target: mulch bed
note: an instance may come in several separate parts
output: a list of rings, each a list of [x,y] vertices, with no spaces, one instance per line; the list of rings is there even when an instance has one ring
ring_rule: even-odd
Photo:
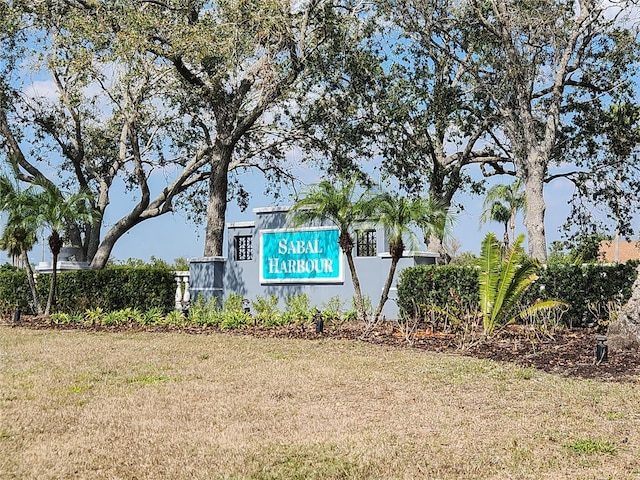
[[[425,330],[416,330],[411,346],[392,323],[388,322],[372,331],[366,339],[362,339],[362,325],[351,323],[328,327],[321,333],[316,333],[313,325],[270,328],[256,326],[228,332],[232,334],[252,335],[257,337],[314,339],[329,338],[363,341],[395,348],[413,348],[436,352],[458,354],[504,362],[508,362],[562,376],[618,382],[638,382],[640,378],[640,351],[609,351],[607,360],[599,363],[595,362],[596,331],[592,329],[557,329],[551,334],[544,334],[517,326],[511,326],[493,337],[485,339],[478,335],[472,340],[463,341],[451,335],[433,334]],[[22,316],[19,326],[37,329],[68,329],[73,328],[95,331],[178,331],[190,334],[205,334],[221,330],[197,327],[166,327],[114,326],[110,327],[94,326],[61,326],[51,325],[40,317]]]

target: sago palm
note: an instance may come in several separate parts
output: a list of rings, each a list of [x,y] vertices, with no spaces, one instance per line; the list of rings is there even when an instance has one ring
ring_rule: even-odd
[[[483,326],[485,335],[491,335],[497,326],[511,323],[518,317],[523,317],[538,310],[560,307],[561,303],[553,300],[538,302],[533,305],[518,310],[518,302],[526,291],[537,278],[538,262],[526,256],[522,247],[524,235],[519,235],[512,246],[503,255],[500,244],[494,233],[488,233],[482,241],[479,278],[481,310],[483,317]]]
[[[366,309],[353,257],[353,249],[355,245],[353,237],[354,227],[371,217],[372,211],[372,203],[370,190],[361,188],[355,179],[338,181],[338,187],[326,180],[312,186],[304,196],[294,204],[289,213],[289,220],[293,225],[298,226],[319,221],[326,221],[335,225],[339,231],[339,245],[347,260],[355,293],[357,314],[360,319],[366,320]]]

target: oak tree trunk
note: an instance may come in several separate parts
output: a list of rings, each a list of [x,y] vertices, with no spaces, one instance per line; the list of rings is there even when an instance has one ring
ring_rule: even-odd
[[[115,243],[127,232],[142,220],[139,215],[136,215],[136,211],[123,218],[110,228],[103,239],[100,243],[91,261],[90,266],[93,269],[103,269],[106,265],[109,259]]]
[[[226,216],[228,188],[228,168],[231,158],[231,151],[230,149],[213,158],[211,166],[212,168],[209,180],[209,196],[206,214],[205,241],[203,255],[207,257],[223,255],[223,247]]]
[[[538,158],[531,158],[537,155],[535,153],[529,156],[528,163],[526,170],[527,174],[521,177],[525,185],[526,203],[526,210],[524,220],[525,226],[527,230],[529,251],[530,256],[536,259],[542,263],[546,263],[547,255],[545,225],[544,225],[546,206],[543,193],[544,185],[544,177],[545,169],[542,165],[547,163]]]
[[[441,265],[448,265],[451,261],[451,256],[447,251],[445,247],[443,239],[439,236],[434,234],[430,234],[425,240],[427,247],[427,251],[433,253],[439,254],[439,257],[436,258],[436,264]]]

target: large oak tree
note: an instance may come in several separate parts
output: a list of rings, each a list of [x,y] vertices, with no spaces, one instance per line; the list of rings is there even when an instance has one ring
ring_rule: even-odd
[[[353,18],[356,3],[313,0],[306,2],[291,2],[287,0],[230,0],[214,2],[190,1],[151,2],[131,0],[114,6],[111,2],[95,2],[90,9],[94,19],[106,19],[122,48],[146,53],[158,65],[171,67],[176,80],[171,106],[196,127],[183,142],[201,147],[208,182],[204,256],[222,255],[224,229],[230,182],[229,172],[237,168],[257,165],[264,170],[282,171],[277,164],[285,156],[283,136],[275,127],[287,128],[291,122],[286,112],[287,101],[295,91],[302,73],[312,65],[318,52],[339,35],[342,22]]]
[[[333,56],[326,58],[327,68],[317,70],[324,75],[320,83],[322,100],[306,106],[305,113],[309,127],[305,144],[308,152],[318,155],[325,160],[318,166],[332,173],[351,172],[359,168],[382,178],[390,178],[412,197],[428,196],[447,210],[462,207],[454,201],[460,191],[479,192],[483,184],[469,175],[471,165],[481,165],[485,174],[504,173],[510,153],[499,140],[491,135],[495,119],[484,98],[473,91],[467,91],[462,81],[464,69],[453,57],[454,53],[443,54],[443,43],[433,44],[448,34],[444,26],[442,32],[421,29],[421,16],[404,10],[395,2],[379,1],[360,25],[361,31],[352,30],[347,44],[332,51]],[[441,260],[447,258],[441,233],[424,231],[430,250],[441,253]],[[450,12],[445,8],[441,11],[428,9],[429,18],[446,17]],[[331,64],[340,66],[332,71],[328,68]]]
[[[558,164],[565,166],[572,161],[558,157],[561,126],[572,122],[576,99],[589,100],[594,93],[604,97],[628,88],[632,81],[637,41],[635,34],[621,21],[621,17],[633,10],[631,2],[622,2],[613,6],[609,3],[589,0],[569,1],[564,0],[515,2],[500,0],[452,2],[439,0],[426,1],[396,0],[384,2],[396,13],[397,26],[428,40],[430,47],[457,66],[462,91],[472,91],[487,103],[487,110],[494,119],[492,126],[493,137],[505,145],[515,168],[514,174],[523,181],[527,200],[525,219],[530,254],[540,260],[546,260],[546,248],[544,183],[565,174],[557,171],[550,173],[550,166]]]
[[[91,194],[98,214],[92,224],[71,226],[73,243],[80,245],[95,268],[104,266],[116,241],[138,223],[182,207],[197,215],[202,213],[206,221],[204,255],[221,255],[227,202],[235,195],[242,203],[246,194],[233,172],[256,166],[274,179],[291,174],[284,161],[292,136],[284,135],[293,125],[286,108],[302,74],[313,64],[318,52],[339,35],[345,23],[355,20],[354,7],[347,2],[238,1],[207,2],[191,1],[152,2],[133,0],[121,2],[43,1],[24,8],[15,19],[22,25],[6,38],[12,46],[3,51],[3,64],[7,66],[2,77],[0,127],[6,157],[17,178],[31,183],[42,177]],[[122,181],[135,202],[130,212],[104,225],[114,184]],[[44,95],[34,94],[28,68],[47,79],[55,92]],[[166,176],[165,184],[154,190],[153,176]]]

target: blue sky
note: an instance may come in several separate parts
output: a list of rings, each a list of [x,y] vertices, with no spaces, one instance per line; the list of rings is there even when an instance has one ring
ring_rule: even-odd
[[[152,257],[160,258],[170,262],[179,257],[191,258],[202,256],[204,244],[204,225],[197,225],[186,220],[186,213],[180,211],[144,221],[126,234],[117,242],[112,253],[112,258],[121,261],[130,258],[148,260]],[[461,243],[460,252],[468,251],[478,253],[481,240],[487,231],[495,231],[501,238],[502,226],[492,223],[479,228],[478,222],[482,209],[482,197],[461,196],[455,199],[465,205],[465,209],[458,217],[454,228],[453,237]],[[560,239],[559,227],[564,223],[569,212],[568,202],[573,192],[573,186],[566,180],[557,180],[545,186],[545,197],[547,204],[546,227],[548,243]],[[254,220],[252,208],[276,205],[274,200],[263,195],[264,181],[260,173],[256,172],[243,175],[245,188],[252,194],[248,209],[242,213],[233,201],[228,204],[227,222]],[[111,194],[112,203],[108,208],[106,223],[113,223],[132,207],[134,200],[124,192]],[[55,96],[55,90],[50,80],[36,76],[28,90],[32,95]],[[307,181],[312,181],[317,174],[304,167],[301,171]],[[38,248],[33,251],[32,261],[40,261],[43,248]],[[513,181],[512,177],[495,177],[491,182],[509,183]],[[517,233],[524,232],[522,216],[518,216]],[[0,263],[4,263],[7,259],[6,253],[0,250]],[[284,205],[289,203],[284,197],[277,204]],[[48,251],[44,259],[49,260]]]
[[[204,244],[204,225],[197,225],[187,221],[184,212],[177,212],[143,222],[134,228],[117,242],[111,257],[120,261],[129,258],[138,258],[147,261],[153,256],[170,262],[179,257],[191,258],[202,256]],[[480,230],[478,223],[478,219],[482,211],[482,197],[468,197],[460,197],[465,205],[465,211],[459,215],[452,236],[462,243],[460,251],[470,251],[478,254],[481,240],[487,231],[494,231],[501,237],[503,227],[494,223],[486,225]],[[547,233],[549,242],[560,238],[559,227],[564,221],[568,212],[567,202],[572,192],[572,187],[568,182],[560,180],[548,185],[546,190],[547,212]],[[249,208],[242,213],[234,202],[229,203],[227,222],[250,221],[254,219],[252,210],[259,207],[288,204],[284,200],[277,202],[263,195],[263,179],[259,173],[246,174],[246,184],[252,194]],[[115,218],[117,208],[131,207],[126,197],[122,196],[110,206],[113,210],[109,218]],[[524,232],[521,215],[518,219],[517,232]],[[513,179],[506,177],[496,181],[508,184]],[[3,262],[7,255],[3,253],[0,262]]]
[[[178,212],[145,221],[135,227],[121,238],[116,244],[112,254],[113,259],[123,261],[129,258],[136,258],[148,261],[152,256],[171,262],[179,257],[190,258],[202,256],[204,245],[204,226],[187,221],[185,212]],[[487,231],[494,231],[501,239],[503,227],[493,222],[480,228],[478,222],[482,209],[483,197],[473,196],[462,196],[457,199],[465,205],[465,209],[457,218],[452,236],[462,244],[459,252],[469,251],[475,253],[479,252],[481,240]],[[546,185],[545,196],[547,207],[546,231],[548,243],[560,239],[559,228],[565,220],[569,212],[568,202],[573,192],[573,187],[570,182],[560,179]],[[283,198],[278,202],[264,195],[264,179],[259,172],[243,174],[245,185],[252,194],[249,208],[242,213],[234,201],[229,204],[227,214],[227,222],[250,221],[254,219],[252,209],[260,207],[291,204]],[[114,193],[108,211],[107,224],[116,220],[133,206],[133,199],[130,195]],[[317,181],[317,173],[305,169],[298,172],[309,182]],[[42,249],[40,245],[31,254],[31,262],[40,262],[42,255]],[[495,183],[509,183],[514,180],[510,177],[495,177],[489,181]],[[525,232],[522,216],[518,216],[517,233]],[[8,261],[6,252],[0,251],[0,264]],[[50,260],[49,250],[45,248],[45,262]]]

